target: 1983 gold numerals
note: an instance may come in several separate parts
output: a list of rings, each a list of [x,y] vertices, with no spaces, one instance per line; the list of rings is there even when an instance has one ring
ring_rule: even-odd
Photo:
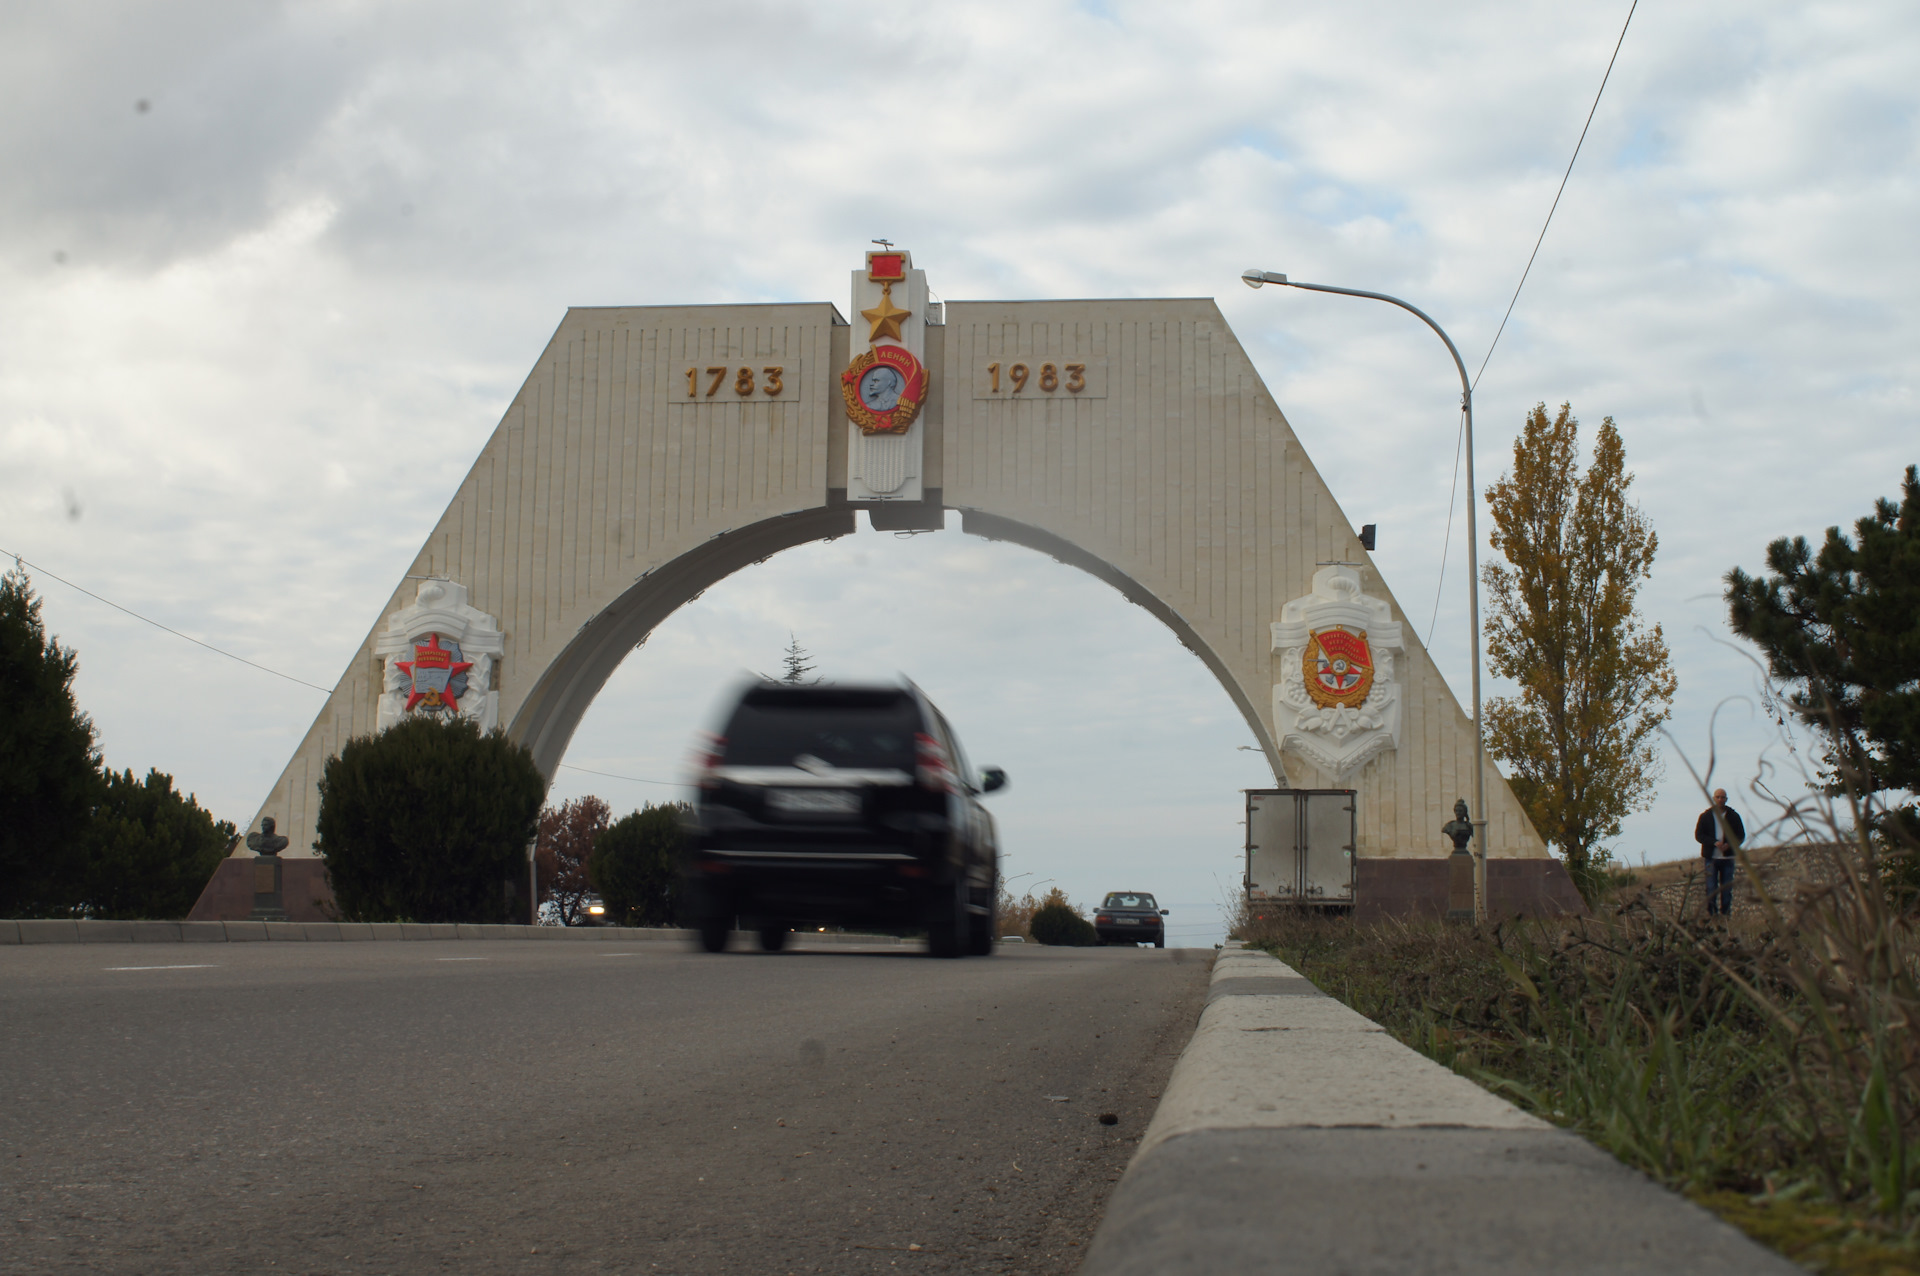
[[[1051,393],[1063,388],[1070,394],[1078,394],[1086,389],[1086,363],[1068,363],[1060,366],[1049,361],[1039,364],[1037,387],[1042,392]],[[1005,371],[1013,394],[1025,392],[1034,371],[1027,363],[1012,363]],[[1002,393],[1002,366],[998,361],[987,365],[991,393]],[[1064,383],[1061,378],[1062,370],[1066,373]]]
[[[751,397],[757,390],[772,398],[782,394],[784,368],[778,365],[762,366],[758,371],[765,379],[763,384],[756,385],[755,369],[746,365],[736,369],[728,366],[688,367],[685,372],[688,387],[686,398],[693,399],[699,397],[712,398],[718,395],[732,373],[731,391],[741,398]],[[709,378],[703,395],[699,392],[702,373]]]

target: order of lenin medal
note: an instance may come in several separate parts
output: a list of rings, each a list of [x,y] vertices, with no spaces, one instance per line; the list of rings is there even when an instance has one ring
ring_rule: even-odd
[[[905,433],[917,416],[928,393],[928,374],[923,364],[903,346],[881,345],[857,357],[841,375],[841,389],[849,417],[868,434]]]
[[[1365,702],[1372,689],[1374,677],[1374,661],[1365,631],[1353,632],[1339,627],[1313,631],[1302,655],[1302,671],[1305,688],[1311,700],[1323,709],[1338,706],[1356,708]]]
[[[860,312],[870,325],[871,350],[856,356],[841,375],[841,392],[850,419],[869,435],[906,433],[920,412],[929,391],[927,368],[901,343],[901,325],[910,315],[910,310],[893,305],[892,286],[906,279],[906,254],[887,251],[868,253],[868,280],[881,285],[882,295],[878,306]]]

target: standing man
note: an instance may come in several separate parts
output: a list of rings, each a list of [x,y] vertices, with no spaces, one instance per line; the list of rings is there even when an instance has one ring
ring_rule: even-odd
[[[1730,915],[1737,852],[1744,841],[1744,828],[1740,817],[1728,804],[1725,789],[1716,789],[1712,795],[1712,804],[1697,820],[1695,837],[1707,866],[1707,910],[1709,917],[1717,913],[1723,917]]]

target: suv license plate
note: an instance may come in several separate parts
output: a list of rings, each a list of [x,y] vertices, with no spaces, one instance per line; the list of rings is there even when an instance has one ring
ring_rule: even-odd
[[[1121,917],[1115,919],[1116,923],[1122,925],[1140,925],[1140,919],[1131,917]]]
[[[790,815],[858,815],[860,808],[859,794],[855,791],[832,789],[774,789],[769,792],[768,803],[771,810]]]

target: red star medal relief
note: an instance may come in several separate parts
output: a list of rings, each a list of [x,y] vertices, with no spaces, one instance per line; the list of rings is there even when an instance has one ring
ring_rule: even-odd
[[[1309,698],[1322,709],[1340,706],[1356,708],[1365,702],[1372,689],[1374,677],[1374,659],[1365,632],[1355,632],[1340,628],[1331,628],[1312,632],[1302,658],[1303,679]]]
[[[413,661],[395,661],[395,666],[409,678],[409,693],[404,707],[409,713],[423,704],[429,711],[440,710],[458,712],[458,700],[468,689],[467,673],[472,667],[472,662],[461,662],[459,644],[450,642],[443,648],[440,633],[429,633],[426,642],[415,642]]]

